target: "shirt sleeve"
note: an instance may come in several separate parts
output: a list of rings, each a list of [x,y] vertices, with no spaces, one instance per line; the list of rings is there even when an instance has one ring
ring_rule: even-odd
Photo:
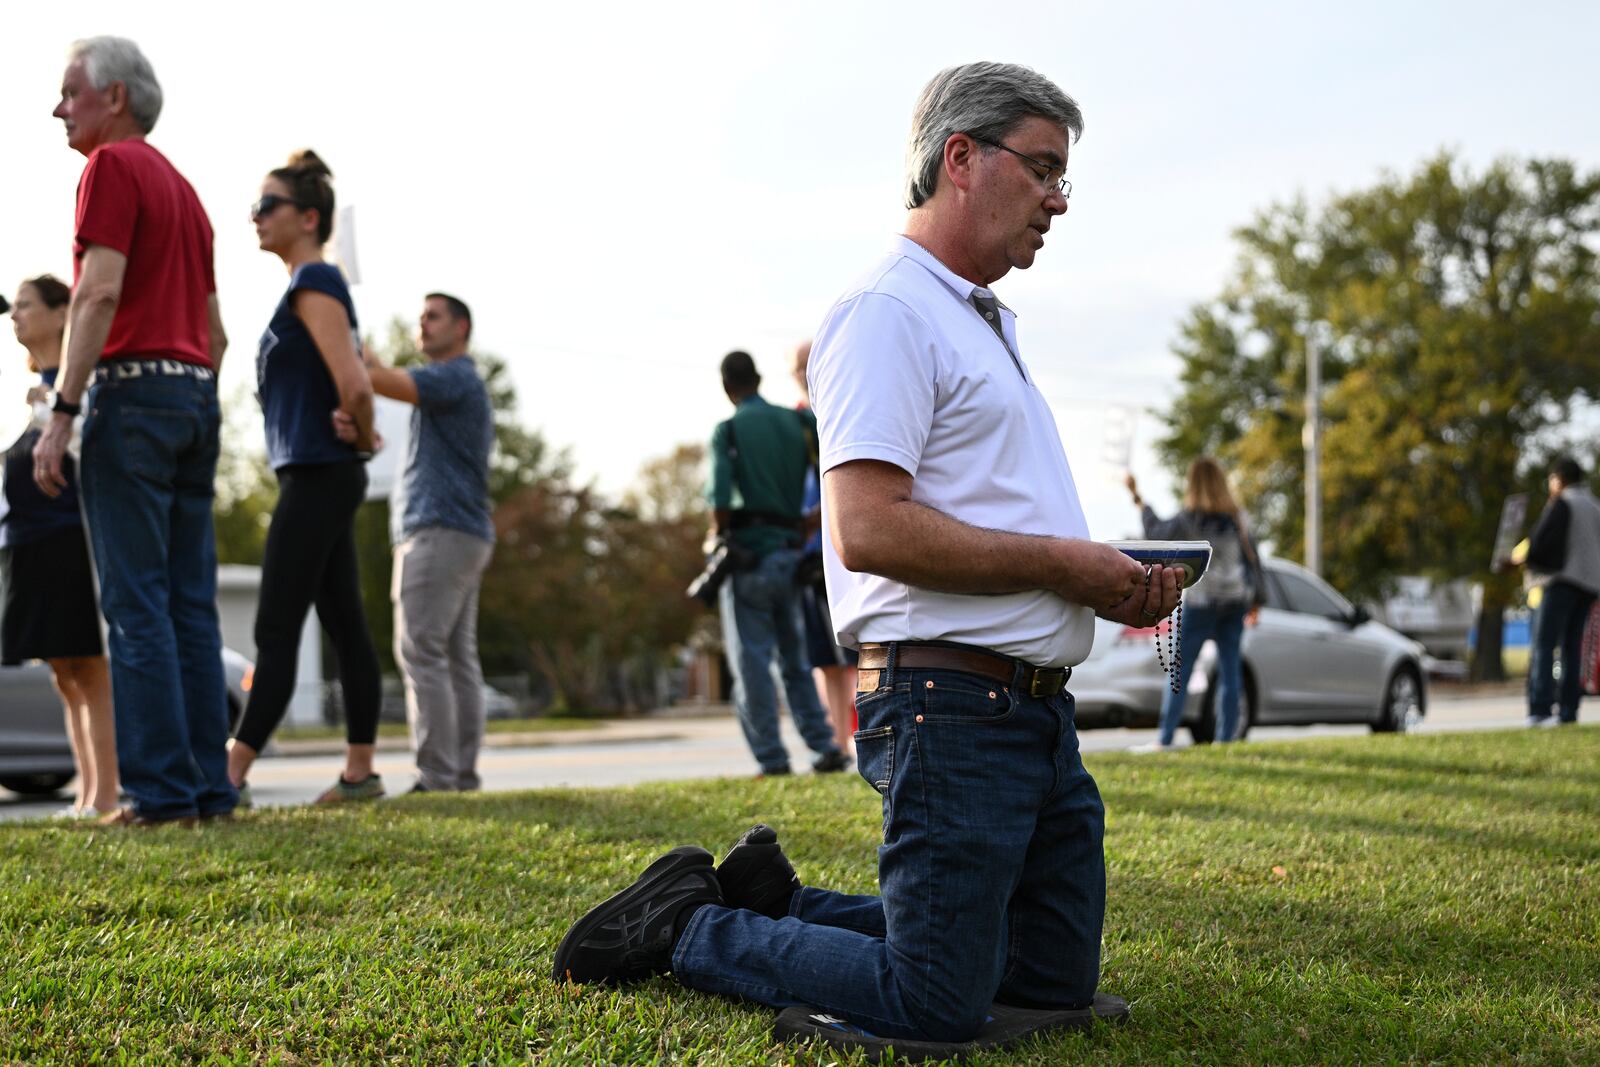
[[[456,358],[442,363],[432,363],[408,369],[417,388],[419,407],[435,409],[452,407],[467,398],[478,385],[477,372],[469,359]]]
[[[108,247],[126,256],[131,253],[133,236],[138,220],[138,190],[131,173],[122,159],[115,153],[101,149],[92,155],[80,177],[75,222],[75,242],[77,254],[81,256],[91,244]]]
[[[713,510],[731,510],[732,504],[733,476],[732,463],[727,445],[729,422],[725,421],[718,424],[713,432],[709,447],[709,459],[710,475],[707,498]]]
[[[915,476],[930,432],[938,395],[937,342],[930,327],[901,301],[883,293],[863,293],[836,306],[820,328],[807,372],[818,425],[820,453],[819,469],[824,472],[847,462],[866,459],[891,463]]]
[[[316,291],[333,297],[348,307],[350,302],[348,287],[339,269],[331,264],[323,263],[310,263],[299,267],[294,273],[290,287],[291,292],[303,290]]]

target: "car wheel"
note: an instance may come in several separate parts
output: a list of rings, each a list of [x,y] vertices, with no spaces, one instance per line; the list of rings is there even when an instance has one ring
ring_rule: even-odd
[[[31,796],[46,796],[54,794],[72,780],[75,775],[68,773],[41,773],[0,777],[0,786],[20,795]]]
[[[1416,669],[1413,665],[1403,664],[1393,672],[1386,687],[1384,703],[1379,719],[1371,724],[1372,731],[1385,733],[1394,732],[1401,733],[1408,732],[1420,723],[1424,714],[1421,687]]]

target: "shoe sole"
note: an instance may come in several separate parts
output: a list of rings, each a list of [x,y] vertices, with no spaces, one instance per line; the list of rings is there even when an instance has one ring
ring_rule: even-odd
[[[571,957],[586,939],[618,913],[625,910],[641,898],[656,891],[663,883],[674,880],[691,871],[702,868],[714,879],[713,857],[709,852],[696,846],[679,846],[652,862],[634,883],[590,910],[572,926],[556,950],[552,972],[552,980],[579,983],[604,981],[611,976],[606,973],[574,973],[571,966]]]

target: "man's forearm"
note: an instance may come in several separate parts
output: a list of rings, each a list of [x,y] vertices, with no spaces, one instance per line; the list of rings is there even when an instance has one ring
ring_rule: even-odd
[[[965,595],[1000,595],[1055,587],[1060,581],[1071,544],[1059,538],[993,530],[973,526],[922,504],[907,500],[885,503],[848,533],[842,533],[836,517],[830,521],[830,536],[843,564],[850,570],[868,572],[920,588]]]
[[[90,376],[104,349],[116,312],[117,304],[115,299],[91,296],[86,299],[74,301],[71,308],[66,352],[61,373],[57,383],[57,394],[69,402],[77,403],[81,401]]]
[[[407,371],[375,363],[368,363],[367,368],[374,392],[387,398],[415,404],[417,397],[415,381]]]

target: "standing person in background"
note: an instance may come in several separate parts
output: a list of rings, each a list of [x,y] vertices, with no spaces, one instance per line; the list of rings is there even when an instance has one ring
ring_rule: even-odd
[[[473,319],[465,302],[444,293],[426,295],[417,339],[428,364],[406,369],[386,367],[368,353],[367,365],[376,393],[413,406],[407,455],[397,500],[391,502],[394,565],[391,595],[394,605],[395,656],[404,677],[407,711],[418,770],[415,792],[477,790],[481,784],[476,765],[484,728],[484,685],[476,632],[481,578],[492,556],[494,537],[488,484],[489,464],[494,438],[494,416],[487,388],[468,351]],[[341,418],[341,433],[350,433],[349,419]]]
[[[842,771],[851,762],[834,738],[815,686],[806,671],[795,577],[802,554],[805,474],[814,468],[815,419],[807,412],[794,412],[771,405],[759,395],[760,377],[749,354],[735,350],[721,361],[721,384],[736,413],[715,428],[709,450],[711,473],[709,489],[713,537],[732,537],[758,561],[751,570],[730,575],[719,590],[719,611],[726,652],[733,676],[734,699],[742,730],[763,776],[790,774],[790,761],[779,732],[777,698],[770,674],[773,657],[777,656],[791,715],[806,744],[818,755],[812,768],[821,774]]]
[[[36,658],[48,662],[61,699],[78,778],[78,794],[70,815],[81,819],[111,813],[117,806],[118,780],[110,675],[102,641],[93,572],[79,504],[75,464],[69,456],[61,463],[66,486],[55,498],[44,495],[33,481],[33,448],[41,434],[35,424],[5,454],[4,496],[0,500],[0,584],[4,597],[0,628],[0,664],[11,667]],[[14,306],[13,325],[17,340],[28,350],[28,369],[41,375],[40,384],[29,390],[28,400],[37,410],[48,405],[61,360],[63,336],[71,293],[64,283],[48,274],[21,283]]]
[[[853,753],[853,735],[855,724],[856,650],[838,645],[828,606],[822,554],[820,477],[813,465],[807,469],[803,507],[807,536],[798,570],[800,603],[807,651],[820,696],[833,729],[835,742],[845,754]],[[798,409],[809,412],[809,387],[806,373],[812,343],[807,339],[794,349],[792,371],[802,399]]]
[[[108,825],[138,826],[230,816],[238,800],[225,766],[228,720],[216,599],[217,565],[212,516],[220,421],[216,377],[226,345],[214,280],[211,225],[193,189],[166,158],[145,140],[159,116],[164,98],[150,63],[132,40],[98,36],[72,44],[54,116],[62,120],[70,147],[88,157],[78,188],[74,235],[75,282],[66,351],[52,416],[35,449],[34,480],[48,496],[67,488],[62,468],[74,417],[88,408],[82,429],[81,488],[108,627],[119,769],[132,805],[104,817]]]
[[[1582,694],[1580,663],[1583,631],[1600,586],[1600,503],[1585,484],[1584,472],[1575,460],[1564,457],[1553,463],[1548,478],[1549,499],[1529,539],[1525,562],[1530,572],[1546,576],[1534,621],[1528,681],[1528,725],[1533,727],[1576,723]],[[1559,694],[1553,673],[1557,648],[1562,666]],[[1552,706],[1558,707],[1559,717],[1552,717]]]
[[[1211,543],[1213,555],[1205,580],[1187,594],[1181,635],[1177,686],[1164,693],[1158,741],[1134,749],[1141,752],[1163,751],[1175,748],[1175,733],[1180,724],[1190,672],[1206,640],[1216,641],[1218,670],[1214,740],[1219,743],[1236,740],[1242,687],[1242,634],[1247,621],[1253,622],[1260,600],[1263,579],[1257,554],[1224,471],[1211,457],[1194,459],[1188,470],[1183,510],[1171,519],[1162,520],[1140,497],[1134,475],[1128,474],[1124,481],[1141,513],[1145,537],[1160,540],[1204,540]]]
[[[367,489],[366,461],[373,453],[373,391],[360,355],[355,308],[342,272],[323,258],[323,247],[331,236],[335,207],[331,170],[311,151],[302,151],[267,176],[251,212],[260,248],[279,257],[289,272],[289,284],[261,338],[256,365],[258,396],[263,412],[269,461],[281,487],[267,536],[255,628],[257,656],[254,686],[228,755],[229,778],[239,788],[285,712],[296,683],[300,634],[312,605],[335,651],[343,693],[347,735],[346,764],[336,782],[317,798],[318,803],[371,800],[385,793],[372,764],[381,700],[381,670],[362,606],[354,523]],[[331,416],[336,410],[348,414],[355,432],[349,444],[338,437]]]

